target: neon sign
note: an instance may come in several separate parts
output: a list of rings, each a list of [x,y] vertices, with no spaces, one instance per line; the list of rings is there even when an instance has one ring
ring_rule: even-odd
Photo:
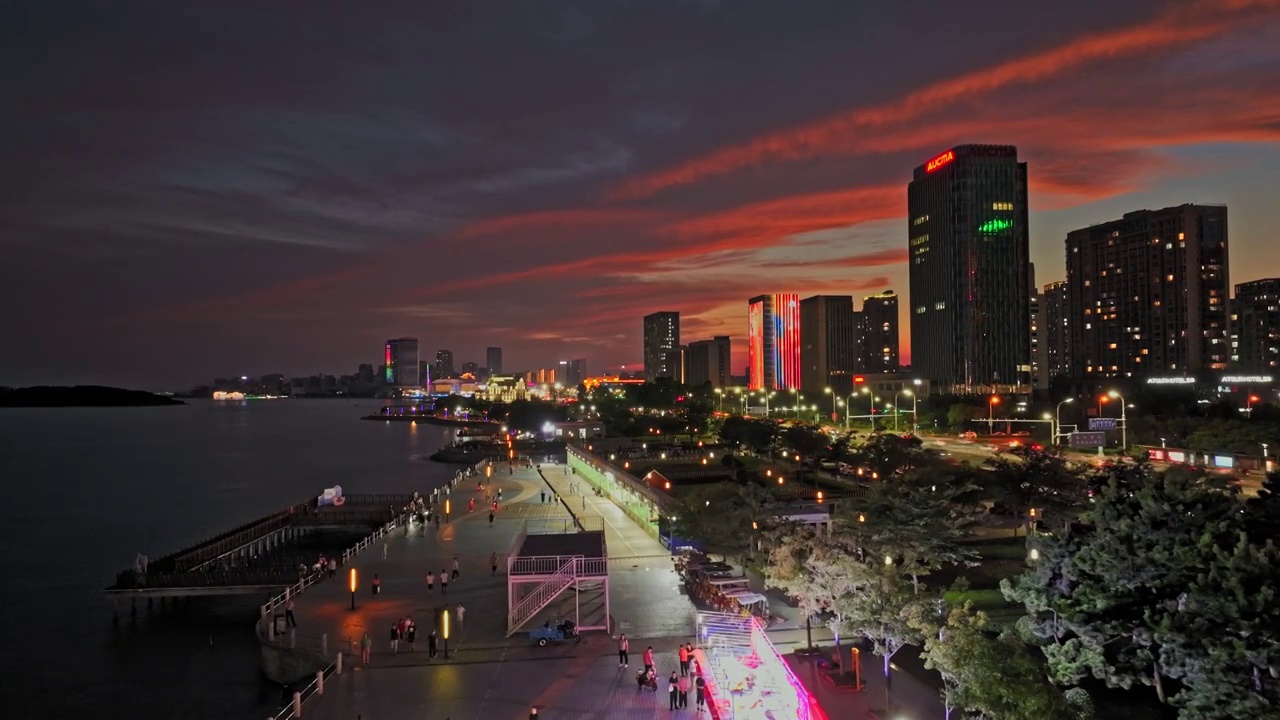
[[[926,163],[926,172],[930,173],[952,162],[955,158],[954,150],[949,150],[931,160]]]
[[[1003,218],[996,218],[983,223],[979,228],[979,233],[986,234],[994,234],[1012,228],[1013,221]]]

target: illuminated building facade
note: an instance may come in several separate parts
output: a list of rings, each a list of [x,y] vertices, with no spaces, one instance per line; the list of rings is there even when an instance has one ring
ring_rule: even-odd
[[[1280,277],[1257,280],[1236,285],[1234,298],[1232,302],[1232,368],[1259,373],[1280,371]]]
[[[492,375],[485,385],[482,394],[484,399],[496,402],[509,403],[519,400],[527,400],[527,385],[523,376]]]
[[[1120,219],[1069,232],[1065,243],[1072,371],[1076,378],[1126,377],[1226,369],[1230,360],[1230,336],[1227,207],[1188,204],[1154,211],[1144,210],[1128,213]]]
[[[852,295],[820,295],[803,299],[800,303],[801,353],[801,386],[806,394],[822,395],[828,387],[839,396],[847,396],[852,390],[857,340]]]
[[[909,273],[911,306],[909,315],[913,374],[927,377],[952,392],[1027,391],[1030,370],[1029,249],[1026,164],[1018,161],[1016,147],[997,145],[962,145],[948,150],[916,168],[908,190]]]
[[[895,372],[900,369],[899,310],[898,296],[890,289],[880,293],[863,298],[863,308],[861,312],[861,331],[858,338],[862,349],[857,353],[863,364],[855,369],[859,372],[872,373],[888,373]]]
[[[748,302],[749,362],[749,389],[787,390],[800,388],[801,346],[799,297],[794,293],[778,293],[751,298]]]
[[[384,349],[384,380],[387,385],[406,388],[422,386],[419,371],[418,342],[417,338],[398,338],[386,341]]]
[[[680,347],[680,317],[678,312],[665,311],[644,316],[643,323],[644,353],[644,379],[648,382],[653,382],[660,377],[675,378],[677,371],[671,364],[671,353]]]

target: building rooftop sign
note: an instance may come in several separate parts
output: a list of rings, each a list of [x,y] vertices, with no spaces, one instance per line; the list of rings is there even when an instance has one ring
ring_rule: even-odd
[[[948,150],[929,161],[926,165],[926,172],[931,173],[955,160],[955,156],[954,150]]]
[[[1148,377],[1145,384],[1152,385],[1190,385],[1196,382],[1195,378],[1189,377]]]
[[[1273,377],[1269,375],[1223,375],[1219,381],[1223,384],[1248,384],[1252,383],[1263,384],[1268,384],[1273,382]]]

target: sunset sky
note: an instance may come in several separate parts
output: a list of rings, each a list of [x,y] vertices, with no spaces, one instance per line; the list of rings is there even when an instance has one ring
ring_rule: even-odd
[[[684,341],[728,333],[735,341],[735,373],[745,365],[746,298],[766,291],[863,295],[890,288],[906,295],[906,186],[914,167],[956,143],[1013,143],[1029,166],[1032,255],[1039,285],[1062,278],[1066,231],[1136,210],[1193,202],[1229,204],[1232,283],[1280,273],[1280,0],[876,2],[780,0],[604,0],[429,3],[89,1],[33,0],[1,29],[0,208],[0,384],[91,382],[174,389],[228,375],[342,373],[379,360],[383,339],[405,335],[483,364],[485,345],[503,346],[509,371],[585,356],[592,372],[641,362],[641,315],[662,309],[682,312]],[[903,357],[910,356],[903,300]]]

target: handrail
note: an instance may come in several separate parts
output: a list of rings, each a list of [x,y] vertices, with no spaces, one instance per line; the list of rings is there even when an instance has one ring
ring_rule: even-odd
[[[510,610],[508,618],[508,635],[513,634],[518,627],[528,620],[576,580],[575,568],[578,558],[572,557],[562,564],[556,572],[536,587]]]
[[[313,678],[310,682],[299,691],[300,699],[300,705],[303,705],[316,694],[319,687],[320,678]],[[301,714],[295,715],[292,701],[279,713],[273,716],[272,720],[293,720],[301,716]],[[321,677],[327,679],[333,675],[336,671],[336,660],[328,665],[321,673]]]

